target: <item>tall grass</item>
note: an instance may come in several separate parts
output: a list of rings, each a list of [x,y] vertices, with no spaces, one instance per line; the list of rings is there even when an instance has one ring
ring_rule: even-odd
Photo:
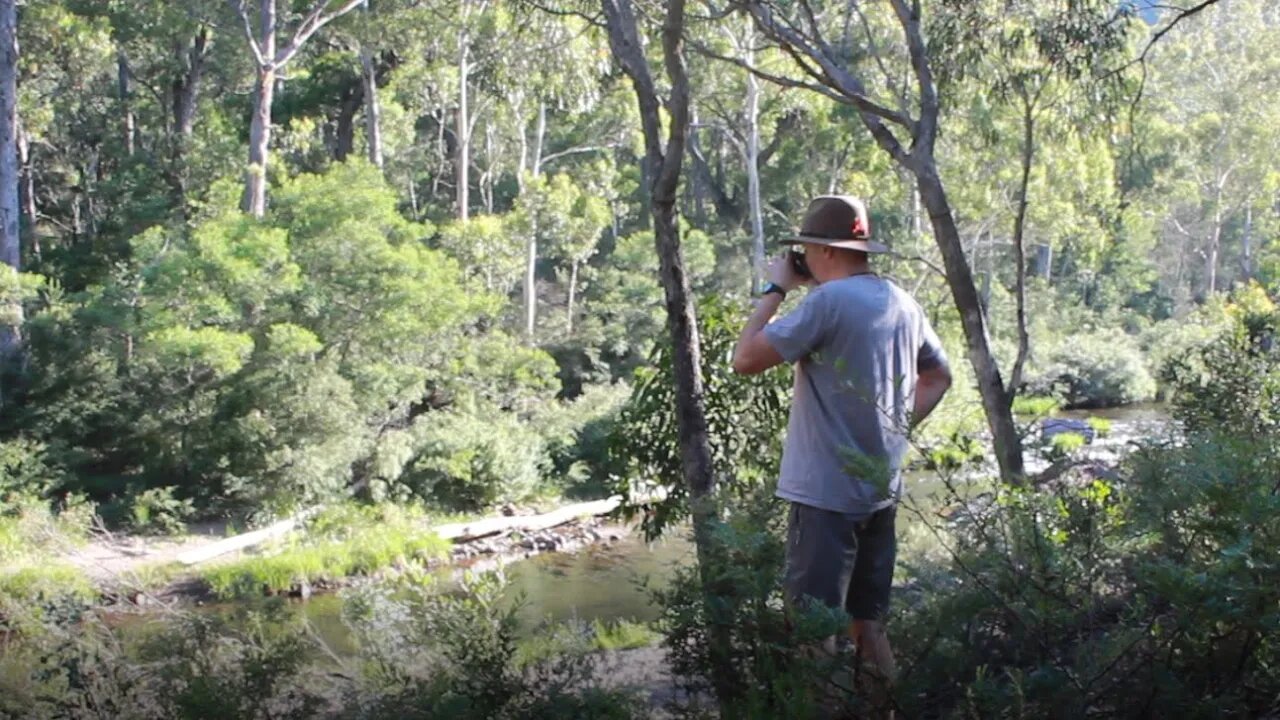
[[[427,529],[427,517],[419,511],[389,506],[370,508],[340,506],[313,520],[306,532],[263,554],[208,568],[199,574],[214,595],[221,599],[236,599],[285,592],[296,586],[329,583],[356,575],[369,575],[393,566],[419,565],[446,555],[449,544]]]

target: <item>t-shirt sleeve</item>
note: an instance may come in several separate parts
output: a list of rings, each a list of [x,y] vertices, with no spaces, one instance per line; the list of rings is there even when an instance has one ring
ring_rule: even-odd
[[[793,362],[807,355],[820,347],[826,340],[829,330],[830,316],[826,294],[815,290],[810,292],[793,312],[767,325],[764,329],[765,337],[777,352],[788,362]]]
[[[946,366],[948,362],[944,348],[925,314],[921,311],[920,317],[921,329],[921,344],[918,350],[917,361],[917,371],[921,372]]]

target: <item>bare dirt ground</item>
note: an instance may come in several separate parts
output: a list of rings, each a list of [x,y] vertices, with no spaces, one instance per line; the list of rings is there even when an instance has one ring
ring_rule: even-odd
[[[83,545],[65,548],[62,553],[64,559],[77,567],[94,582],[101,585],[127,579],[142,572],[148,567],[157,567],[173,562],[182,553],[224,538],[226,534],[226,522],[210,522],[191,524],[186,534],[178,536],[147,536],[116,534],[101,530],[94,532],[89,542]]]

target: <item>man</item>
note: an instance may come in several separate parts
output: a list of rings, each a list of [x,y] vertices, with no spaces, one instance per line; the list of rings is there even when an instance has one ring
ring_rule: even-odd
[[[733,367],[738,373],[757,374],[785,361],[795,363],[794,392],[776,495],[790,502],[785,587],[793,601],[810,600],[846,610],[853,621],[848,632],[861,656],[889,680],[895,675],[894,659],[883,627],[896,556],[895,511],[901,488],[900,467],[907,449],[907,431],[932,411],[950,386],[951,378],[943,348],[919,305],[904,290],[873,272],[868,254],[888,252],[886,245],[870,240],[870,224],[862,201],[849,196],[824,196],[812,200],[798,236],[781,241],[786,245],[801,245],[811,278],[801,277],[786,256],[772,261],[767,285],[734,350]],[[813,286],[798,307],[785,317],[770,323],[786,295],[803,283]]]

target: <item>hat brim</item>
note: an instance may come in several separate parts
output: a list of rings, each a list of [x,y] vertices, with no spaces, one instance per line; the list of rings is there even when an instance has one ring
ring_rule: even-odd
[[[798,235],[781,239],[779,243],[785,245],[799,244],[803,243],[810,244],[815,244],[854,250],[870,253],[889,253],[889,248],[885,245],[876,241],[849,239],[833,239],[814,236]]]

